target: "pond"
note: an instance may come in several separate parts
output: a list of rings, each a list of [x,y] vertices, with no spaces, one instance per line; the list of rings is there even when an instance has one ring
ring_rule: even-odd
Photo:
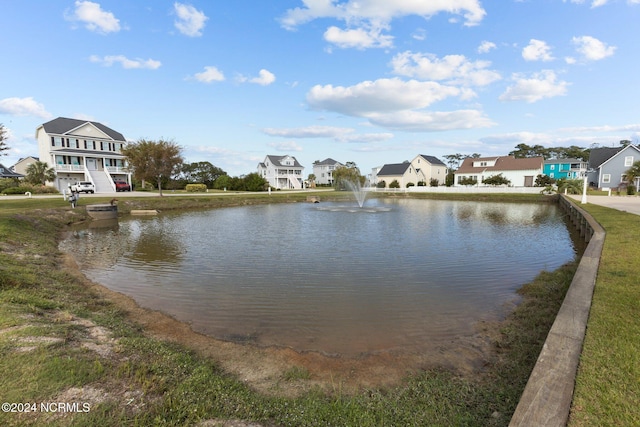
[[[277,346],[332,355],[361,355],[384,351],[419,352],[445,344],[458,337],[473,336],[477,322],[502,318],[517,299],[516,290],[543,270],[553,270],[574,259],[577,251],[558,207],[550,204],[519,204],[405,199],[378,199],[366,201],[365,210],[332,203],[301,203],[249,206],[121,219],[115,227],[74,229],[60,244],[61,249],[73,255],[86,277],[113,290],[131,296],[143,307],[159,310],[190,324],[194,330],[219,339],[265,346]]]

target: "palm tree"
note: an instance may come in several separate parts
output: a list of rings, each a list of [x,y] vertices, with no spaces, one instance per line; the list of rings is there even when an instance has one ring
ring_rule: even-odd
[[[53,167],[49,167],[46,162],[36,161],[28,166],[26,170],[26,176],[25,180],[30,183],[36,185],[38,184],[45,185],[47,181],[54,181],[56,176],[55,170]]]
[[[629,185],[633,185],[635,183],[636,187],[636,191],[640,191],[640,182],[635,181],[640,179],[640,161],[636,161],[625,173]]]

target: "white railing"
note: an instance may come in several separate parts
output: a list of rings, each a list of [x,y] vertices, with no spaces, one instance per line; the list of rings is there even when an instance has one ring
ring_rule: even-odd
[[[436,187],[424,186],[413,186],[408,188],[379,188],[373,187],[363,188],[364,191],[381,192],[408,193],[512,193],[539,194],[545,187],[482,187],[466,186],[452,187],[440,186]]]
[[[83,165],[78,165],[60,164],[56,164],[55,166],[55,170],[57,171],[78,172],[84,172],[84,169],[85,170]]]
[[[126,173],[126,171],[124,167],[120,166],[107,166],[105,169],[110,173]]]

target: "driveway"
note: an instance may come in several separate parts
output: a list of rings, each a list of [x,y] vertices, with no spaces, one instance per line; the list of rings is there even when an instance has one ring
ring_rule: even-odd
[[[640,215],[640,196],[587,196],[587,203],[603,206],[638,215]],[[580,204],[581,199],[581,195],[570,196]]]

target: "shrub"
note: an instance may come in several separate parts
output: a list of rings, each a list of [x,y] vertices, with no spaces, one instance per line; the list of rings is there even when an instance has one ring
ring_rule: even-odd
[[[187,184],[185,187],[185,191],[190,192],[206,192],[207,188],[205,184]]]
[[[386,188],[386,183],[383,179],[382,181],[380,181],[376,184],[376,188]]]
[[[389,185],[389,188],[400,188],[400,183],[396,180],[392,181]]]
[[[412,182],[410,182],[406,184],[406,188],[407,188],[415,186],[416,185]]]
[[[421,187],[422,186],[426,186],[426,182],[422,181],[419,181],[417,184],[417,186]]]
[[[510,185],[511,181],[509,180],[500,173],[501,174],[493,175],[482,180],[483,184],[496,186],[501,185]]]
[[[477,185],[477,179],[473,177],[464,177],[460,179],[458,183],[459,185],[470,186]]]
[[[437,187],[439,185],[439,181],[437,179],[433,178],[431,178],[430,181],[430,186],[433,187]]]
[[[19,186],[17,187],[11,187],[7,188],[2,191],[2,194],[10,195],[23,194],[26,192],[33,192],[31,187],[23,186]]]

